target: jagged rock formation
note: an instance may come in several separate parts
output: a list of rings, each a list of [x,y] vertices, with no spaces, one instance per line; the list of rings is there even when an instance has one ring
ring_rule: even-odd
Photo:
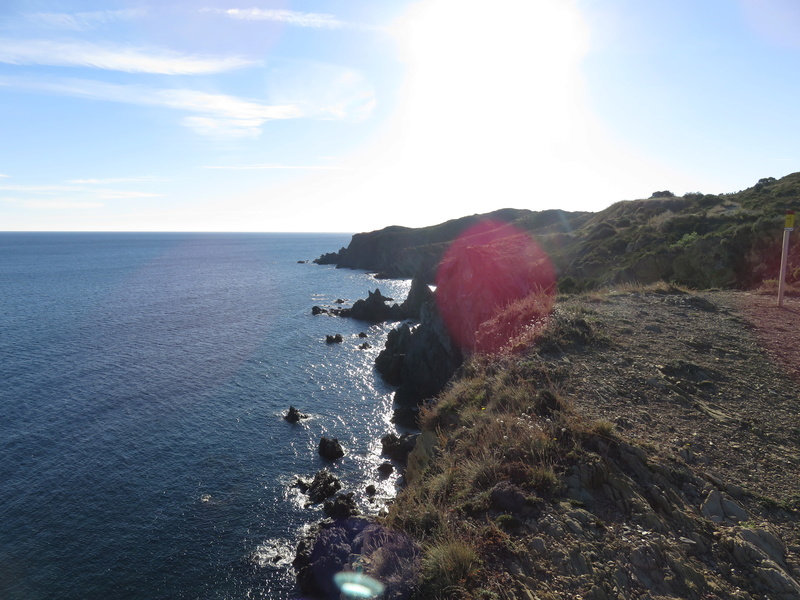
[[[441,391],[459,367],[463,359],[462,353],[452,340],[434,304],[426,303],[422,307],[420,324],[412,329],[407,323],[389,333],[385,347],[376,359],[376,367],[387,382],[398,386],[395,396],[395,402],[404,410],[414,409],[422,400],[433,397]]]
[[[291,423],[296,423],[303,419],[309,418],[309,415],[302,413],[292,405],[289,409],[284,417],[285,420]]]
[[[373,292],[368,292],[368,297],[365,299],[360,299],[355,302],[348,313],[342,313],[342,316],[346,316],[371,323],[375,323],[387,321],[396,321],[401,320],[402,314],[399,305],[395,304],[390,306],[385,303],[393,301],[393,299],[382,295],[378,288]]]
[[[344,451],[340,443],[337,438],[332,438],[322,437],[319,442],[318,451],[323,458],[330,460],[335,460],[344,456]]]
[[[293,484],[309,497],[309,505],[321,503],[341,489],[341,482],[337,477],[325,469],[317,472],[311,481],[300,478]]]

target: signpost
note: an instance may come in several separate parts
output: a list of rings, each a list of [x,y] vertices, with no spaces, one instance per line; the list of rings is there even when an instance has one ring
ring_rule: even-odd
[[[788,260],[788,255],[790,232],[794,230],[795,214],[794,210],[787,210],[785,217],[782,254],[779,278],[778,299],[778,307],[782,307],[785,284],[785,278]]]

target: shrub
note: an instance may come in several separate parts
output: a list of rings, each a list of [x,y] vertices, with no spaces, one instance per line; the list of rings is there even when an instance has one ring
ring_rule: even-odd
[[[463,583],[480,565],[480,559],[475,549],[465,541],[451,538],[439,541],[428,546],[424,551],[422,562],[422,580],[416,596],[422,598],[435,598],[441,595],[446,589]]]

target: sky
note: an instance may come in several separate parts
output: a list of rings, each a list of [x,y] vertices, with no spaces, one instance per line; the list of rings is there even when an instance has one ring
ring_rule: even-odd
[[[617,201],[649,197],[654,191],[726,193],[750,187],[763,177],[780,177],[800,170],[800,4],[797,0],[676,0],[664,2],[633,0],[305,0],[1,0],[0,5],[0,231],[257,231],[360,232],[392,225],[422,226],[506,207],[600,211]]]

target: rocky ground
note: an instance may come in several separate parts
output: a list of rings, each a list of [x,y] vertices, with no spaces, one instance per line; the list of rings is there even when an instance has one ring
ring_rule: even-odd
[[[580,413],[612,421],[624,436],[640,443],[659,456],[682,461],[694,469],[747,491],[751,499],[748,505],[756,516],[764,504],[800,509],[800,340],[794,331],[800,317],[800,299],[786,298],[782,309],[777,307],[775,298],[746,292],[662,293],[629,291],[587,297],[577,301],[590,320],[595,320],[597,328],[612,344],[607,348],[569,355],[573,376],[569,378],[568,392]],[[800,544],[800,533],[794,525],[783,532],[794,544]],[[560,309],[570,309],[569,300]]]
[[[800,314],[800,301],[790,297],[779,310],[775,298],[740,292],[685,293],[678,290],[643,291],[629,290],[570,298],[559,303],[556,315],[581,315],[606,343],[542,355],[565,370],[561,393],[570,400],[577,415],[609,421],[609,444],[598,446],[599,461],[579,464],[565,478],[568,502],[557,505],[529,525],[530,533],[523,537],[536,560],[511,559],[509,570],[519,572],[516,597],[539,598],[800,598],[800,385],[800,341],[792,332]]]

